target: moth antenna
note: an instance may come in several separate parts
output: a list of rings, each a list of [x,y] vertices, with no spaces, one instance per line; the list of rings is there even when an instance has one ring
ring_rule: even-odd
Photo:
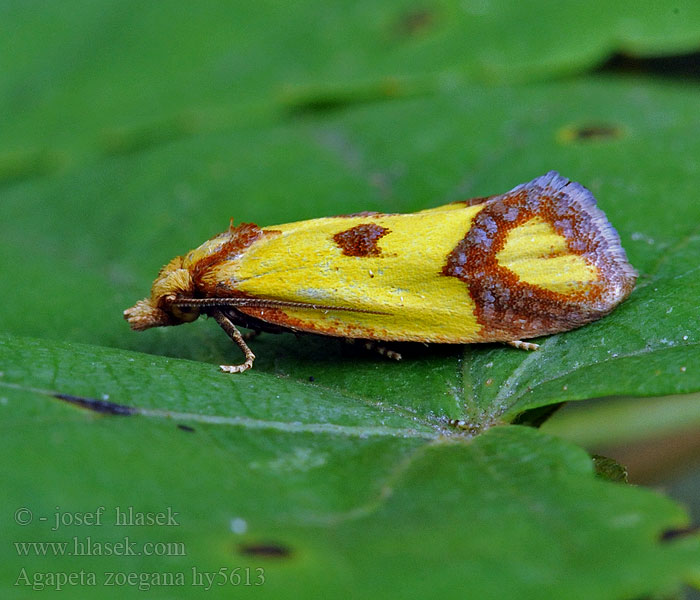
[[[296,308],[317,310],[324,311],[338,311],[362,313],[375,314],[389,314],[384,312],[355,308],[332,306],[311,303],[284,301],[268,299],[220,297],[218,298],[175,298],[166,300],[168,304],[181,307],[188,307],[211,308],[227,306],[232,307],[275,308]]]

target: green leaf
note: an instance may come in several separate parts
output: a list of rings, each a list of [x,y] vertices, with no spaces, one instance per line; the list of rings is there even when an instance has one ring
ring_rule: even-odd
[[[384,406],[367,405],[285,379],[265,376],[228,377],[203,364],[82,345],[5,337],[0,344],[3,476],[8,523],[0,570],[17,594],[25,595],[39,572],[95,573],[95,585],[64,585],[72,597],[122,597],[142,581],[109,588],[105,572],[143,573],[154,597],[190,595],[196,573],[239,569],[254,581],[258,569],[264,570],[265,583],[256,590],[266,597],[338,597],[350,590],[357,596],[462,596],[465,589],[454,582],[465,582],[470,594],[480,598],[617,598],[669,593],[692,576],[700,559],[700,539],[669,534],[687,525],[687,516],[669,500],[648,491],[597,480],[588,455],[574,446],[522,426],[497,427],[478,437],[440,436],[434,422],[392,412]],[[162,525],[125,525],[129,512],[163,514]],[[126,541],[134,555],[97,555],[98,549]],[[60,546],[43,546],[48,555],[37,555],[32,542],[67,543],[68,555],[54,556]],[[229,597],[230,579],[213,587],[211,597]],[[165,577],[182,573],[182,585],[162,586]]]
[[[58,5],[4,3],[0,9],[0,112],[5,116],[0,147],[0,260],[5,301],[0,316],[0,401],[7,543],[0,552],[0,570],[19,598],[32,586],[55,588],[41,573],[96,572],[96,584],[64,584],[71,597],[117,597],[148,584],[140,578],[183,572],[184,586],[152,585],[150,597],[189,596],[194,569],[212,574],[211,596],[231,596],[234,578],[267,578],[256,591],[271,597],[348,596],[620,598],[672,594],[683,581],[700,585],[700,541],[688,531],[685,511],[657,494],[595,478],[591,459],[578,447],[513,422],[537,424],[560,402],[614,394],[665,395],[700,391],[698,272],[700,205],[696,202],[700,127],[697,117],[698,81],[623,77],[611,72],[552,81],[601,63],[617,51],[640,57],[698,49],[698,2],[570,3],[363,1],[350,5],[308,1],[291,4],[94,3],[69,0]],[[135,334],[120,313],[144,295],[161,265],[227,227],[230,218],[265,225],[362,210],[413,211],[468,197],[503,192],[552,168],[590,187],[618,231],[641,280],[629,300],[607,318],[579,330],[540,340],[543,350],[529,354],[500,346],[399,346],[404,358],[399,364],[330,339],[265,335],[251,342],[258,358],[253,372],[223,376],[216,365],[237,361],[237,348],[210,322]],[[15,542],[135,542],[183,543],[187,554],[62,556],[23,554]],[[179,525],[122,527],[114,524],[115,509],[179,513]],[[679,407],[695,418],[688,400],[651,404],[656,416]],[[118,586],[104,586],[106,570],[137,576]],[[74,522],[102,506],[106,513],[100,526]],[[681,416],[663,416],[658,427],[676,427]],[[55,513],[74,524],[50,528]]]
[[[222,364],[237,360],[237,350],[211,322],[134,334],[120,318],[121,311],[145,295],[161,264],[226,228],[229,218],[265,224],[361,210],[411,211],[466,197],[502,192],[553,167],[589,186],[619,232],[632,262],[642,274],[636,291],[611,316],[581,329],[541,340],[542,350],[531,354],[497,345],[462,347],[400,347],[405,359],[399,364],[328,339],[265,335],[251,343],[258,357],[255,370],[305,381],[312,376],[318,385],[371,402],[391,402],[425,415],[464,420],[473,430],[515,418],[521,411],[548,404],[614,394],[637,395],[679,394],[700,390],[699,317],[697,310],[700,206],[694,202],[696,165],[688,158],[700,154],[700,125],[693,117],[694,87],[605,78],[562,84],[533,85],[527,88],[469,88],[453,93],[360,108],[331,116],[289,120],[286,124],[227,131],[168,144],[137,154],[112,158],[74,172],[17,185],[5,191],[0,252],[7,289],[23,289],[22,302],[8,303],[0,317],[0,329],[11,333],[90,342]],[[574,137],[592,123],[607,123],[603,138]],[[661,164],[654,151],[660,145],[668,149]]]
[[[54,166],[80,164],[86,155],[132,151],[232,123],[249,123],[285,104],[315,108],[341,106],[349,101],[388,98],[443,89],[461,81],[532,81],[581,72],[603,62],[616,51],[638,56],[691,52],[699,47],[700,6],[693,0],[678,0],[671,5],[652,0],[548,2],[524,3],[514,0],[357,1],[351,4],[307,0],[291,3],[197,3],[178,1],[146,6],[139,3],[68,0],[38,9],[9,1],[0,8],[0,21],[8,32],[0,37],[0,56],[5,57],[0,82],[0,113],[13,115],[2,132],[14,158],[17,151],[27,160],[6,171],[0,159],[0,176],[31,176]],[[59,146],[54,154],[46,155],[50,144]]]

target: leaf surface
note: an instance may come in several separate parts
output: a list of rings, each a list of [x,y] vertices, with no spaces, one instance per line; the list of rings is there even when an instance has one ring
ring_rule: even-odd
[[[217,573],[211,595],[228,598],[237,579],[230,574],[236,567],[253,581],[263,572],[265,584],[244,589],[264,597],[342,595],[350,589],[358,595],[455,596],[454,581],[465,581],[470,593],[482,598],[517,597],[618,598],[673,591],[681,579],[691,579],[700,551],[698,538],[661,539],[688,525],[683,511],[667,499],[645,490],[597,480],[590,457],[576,447],[523,426],[497,427],[475,438],[439,435],[433,423],[330,396],[281,378],[249,398],[250,381],[265,386],[264,378],[217,378],[212,366],[83,345],[4,337],[0,346],[0,408],[2,412],[4,506],[16,520],[5,528],[12,542],[2,562],[3,577],[19,595],[30,589],[36,573],[82,571],[95,574],[95,585],[65,585],[73,597],[119,597],[144,585],[157,598],[198,592],[197,573]],[[109,586],[106,571],[143,573],[129,585]],[[107,556],[96,553],[126,539],[132,554]],[[138,526],[138,513],[164,514],[161,525]],[[86,513],[101,514],[99,524],[78,522]],[[32,542],[50,542],[41,556]]]

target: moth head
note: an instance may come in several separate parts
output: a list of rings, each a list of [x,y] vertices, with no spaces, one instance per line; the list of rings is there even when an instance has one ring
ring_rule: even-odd
[[[190,271],[183,267],[183,257],[176,257],[161,269],[153,284],[150,297],[139,301],[132,307],[124,311],[124,316],[133,330],[144,330],[152,327],[178,325],[196,320],[200,313],[200,308],[177,305],[179,300],[183,301],[192,298],[194,294],[194,283]]]

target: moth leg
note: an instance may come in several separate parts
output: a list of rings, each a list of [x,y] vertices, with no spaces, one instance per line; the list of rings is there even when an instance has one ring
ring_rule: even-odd
[[[236,365],[220,365],[220,369],[224,372],[229,373],[238,373],[243,372],[251,368],[255,359],[255,355],[247,345],[242,335],[231,320],[220,310],[213,310],[210,314],[214,317],[217,322],[222,328],[244,353],[246,359],[243,363]]]
[[[512,340],[514,341],[505,342],[509,345],[515,348],[523,350],[530,351],[538,350],[540,346],[536,343],[526,342],[519,340]]]
[[[242,336],[245,341],[249,341],[257,337],[261,334],[261,330],[252,330],[242,334]]]
[[[375,352],[390,359],[398,361],[402,359],[402,355],[398,352],[389,349],[372,340],[357,340],[353,338],[345,338],[345,342],[352,344],[358,341],[363,341],[363,346],[366,350]]]
[[[390,359],[398,361],[402,359],[401,353],[391,350],[384,346],[380,345],[373,341],[367,341],[364,346],[367,350],[375,352]]]

